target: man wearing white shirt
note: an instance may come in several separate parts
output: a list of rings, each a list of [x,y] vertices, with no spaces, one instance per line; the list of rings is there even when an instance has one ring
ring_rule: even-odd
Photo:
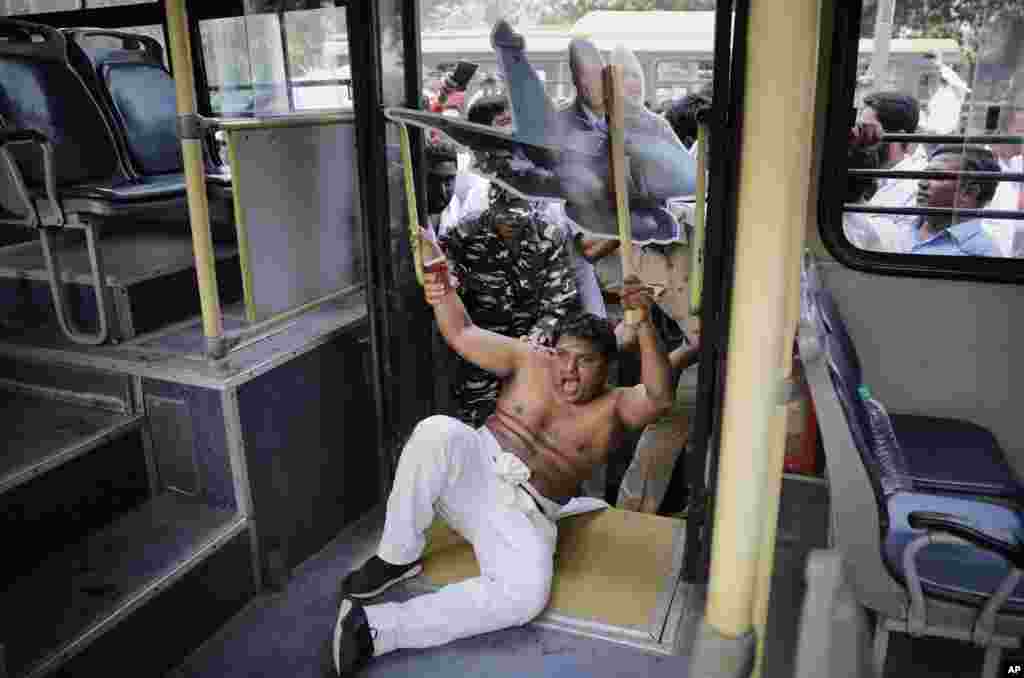
[[[984,219],[984,227],[1006,256],[1024,257],[1024,221],[1011,219]],[[995,210],[1024,210],[1024,194],[1021,183],[1004,181],[999,183],[997,190],[988,208]],[[1004,173],[1024,173],[1024,158],[1021,144],[1000,144],[992,148]],[[1024,135],[1024,105],[1004,109],[1000,126],[1002,133],[1008,135]]]
[[[889,91],[872,93],[866,97],[860,118],[863,123],[880,125],[885,133],[913,133],[917,131],[920,117],[920,104],[911,96],[902,92]],[[868,204],[873,207],[914,207],[917,190],[917,179],[880,179],[877,189]],[[927,159],[924,149],[907,142],[895,142],[884,145],[880,156],[881,168],[899,171],[918,171],[924,169]],[[884,250],[891,250],[907,226],[916,219],[913,215],[876,214],[869,217]]]

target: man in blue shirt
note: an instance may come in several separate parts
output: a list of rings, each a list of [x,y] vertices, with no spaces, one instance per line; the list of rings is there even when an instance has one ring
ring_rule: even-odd
[[[915,254],[999,257],[999,249],[982,227],[982,220],[975,218],[959,221],[956,212],[945,214],[920,216],[908,225],[901,251]],[[919,207],[977,209],[984,207],[992,200],[998,181],[974,178],[966,179],[950,178],[946,179],[923,179],[919,181],[916,202]],[[971,146],[943,145],[933,150],[926,171],[947,171],[1000,172],[1000,167],[991,151],[983,147]]]

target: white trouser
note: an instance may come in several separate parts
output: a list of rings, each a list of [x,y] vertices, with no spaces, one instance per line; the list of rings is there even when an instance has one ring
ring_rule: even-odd
[[[406,564],[420,558],[425,546],[425,532],[438,512],[452,528],[472,543],[481,572],[479,577],[446,586],[434,593],[419,596],[403,603],[387,603],[365,607],[369,624],[374,630],[375,656],[401,648],[422,648],[529,622],[543,611],[549,598],[557,533],[552,517],[559,506],[539,496],[545,515],[525,487],[530,472],[518,458],[503,451],[487,428],[474,429],[449,416],[432,416],[418,423],[402,453],[387,507],[386,523],[377,555],[389,563]]]

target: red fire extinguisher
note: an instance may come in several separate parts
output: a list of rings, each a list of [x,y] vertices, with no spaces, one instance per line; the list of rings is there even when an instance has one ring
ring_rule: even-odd
[[[789,405],[792,409],[787,424],[786,447],[784,462],[784,472],[802,475],[817,475],[817,422],[813,402],[806,382],[803,378],[803,370],[799,360],[795,356],[793,367],[793,377],[800,385],[800,397]]]

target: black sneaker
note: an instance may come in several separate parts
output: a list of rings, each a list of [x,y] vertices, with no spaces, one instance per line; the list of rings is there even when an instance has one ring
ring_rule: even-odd
[[[323,672],[325,676],[337,676],[343,678],[350,676],[359,668],[366,664],[374,654],[373,634],[362,606],[348,599],[343,599],[339,607],[339,613],[331,635],[327,642]]]
[[[389,563],[374,554],[360,569],[349,574],[344,580],[342,586],[342,594],[359,600],[372,598],[380,594],[398,582],[414,577],[422,571],[421,560],[405,565],[396,565]]]

